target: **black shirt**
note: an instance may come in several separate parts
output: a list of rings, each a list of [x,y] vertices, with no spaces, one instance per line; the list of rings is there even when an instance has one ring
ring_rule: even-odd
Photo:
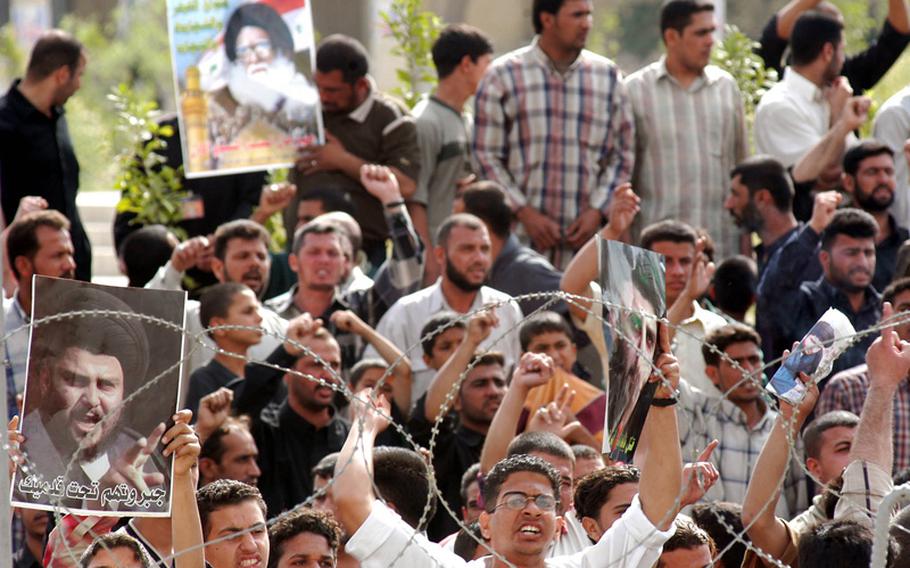
[[[69,219],[71,238],[75,249],[76,277],[82,280],[91,280],[91,248],[76,207],[76,195],[79,183],[79,167],[70,138],[63,108],[53,107],[51,117],[46,116],[30,103],[17,88],[21,80],[16,80],[4,97],[0,98],[0,204],[7,225],[13,220],[21,199],[29,194],[46,198],[49,208],[59,211]]]
[[[33,556],[29,548],[24,543],[21,549],[13,555],[13,568],[42,568],[42,563]]]
[[[433,449],[433,465],[438,489],[452,510],[459,514],[463,504],[460,493],[462,476],[473,464],[479,462],[486,435],[469,429],[458,423],[457,417],[449,414],[440,424]],[[408,426],[415,441],[428,449],[433,423],[427,420],[425,414],[426,394],[417,402]],[[428,526],[427,533],[431,540],[437,541],[457,531],[460,527],[441,504],[437,504],[436,513]]]
[[[184,407],[193,411],[194,418],[196,417],[200,400],[205,396],[218,390],[219,388],[229,386],[238,377],[216,360],[212,359],[208,364],[193,371],[190,377],[190,383]]]

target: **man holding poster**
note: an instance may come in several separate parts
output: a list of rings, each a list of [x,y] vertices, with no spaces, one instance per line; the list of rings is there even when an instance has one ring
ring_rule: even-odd
[[[313,40],[310,6],[305,0],[226,1],[202,3],[172,0],[167,3],[177,92],[180,99],[180,121],[187,178],[291,165],[299,147],[315,144],[322,138],[317,90],[305,76],[313,69]]]
[[[32,333],[20,444],[28,467],[16,474],[13,497],[17,506],[48,509],[64,505],[75,512],[108,511],[167,514],[170,504],[170,466],[162,455],[159,441],[165,431],[165,423],[176,411],[178,371],[166,372],[151,397],[138,392],[148,380],[167,370],[170,365],[151,361],[151,352],[170,362],[179,360],[182,342],[180,334],[134,317],[115,315],[103,312],[70,317],[35,326]],[[71,312],[109,310],[130,314],[138,311],[183,325],[181,293],[123,289],[116,296],[101,287],[41,277],[35,281],[35,321],[50,315]],[[148,309],[152,301],[162,302],[162,308]],[[122,296],[133,296],[130,304]],[[127,400],[135,394],[135,404]]]

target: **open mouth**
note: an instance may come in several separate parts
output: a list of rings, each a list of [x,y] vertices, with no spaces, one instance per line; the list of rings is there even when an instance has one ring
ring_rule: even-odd
[[[541,530],[538,526],[532,525],[524,525],[519,529],[519,533],[523,535],[536,536],[541,535]]]

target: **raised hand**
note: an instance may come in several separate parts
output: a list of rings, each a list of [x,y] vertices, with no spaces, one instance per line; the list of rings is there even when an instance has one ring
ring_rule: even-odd
[[[683,468],[683,481],[682,494],[680,506],[683,507],[695,503],[701,499],[719,479],[719,473],[710,459],[712,452],[720,445],[717,439],[711,441],[698,457],[696,462],[685,464]]]
[[[183,272],[196,265],[205,253],[210,245],[209,239],[204,236],[198,236],[192,238],[177,245],[172,253],[170,261],[172,267],[179,272]]]
[[[672,354],[668,327],[664,324],[659,325],[660,353],[654,365],[662,374],[653,373],[649,379],[651,381],[660,381],[660,385],[655,394],[655,398],[673,398],[678,387],[680,375],[679,370],[679,364],[677,358]]]
[[[285,182],[263,186],[261,191],[260,198],[257,210],[257,215],[263,219],[267,219],[277,212],[284,210],[292,202],[297,190],[296,185]]]
[[[216,391],[205,396],[200,400],[197,417],[196,428],[196,432],[200,439],[200,443],[204,443],[207,438],[220,427],[226,418],[230,415],[233,398],[233,391],[225,387],[221,387]]]
[[[533,388],[547,383],[553,375],[555,366],[551,358],[547,355],[539,353],[532,353],[528,352],[523,354],[513,374],[511,385],[515,387],[523,388],[529,390]]]
[[[468,342],[476,348],[478,346],[489,337],[493,329],[499,325],[499,320],[493,309],[484,309],[472,315],[468,322],[465,336],[463,341]]]
[[[339,331],[361,335],[367,324],[352,311],[348,310],[340,310],[335,312],[331,315],[330,320]]]
[[[158,472],[148,473],[144,472],[144,466],[155,450],[158,443],[165,431],[165,425],[162,423],[155,427],[147,438],[140,438],[130,448],[115,459],[107,472],[102,478],[100,483],[101,487],[115,487],[124,483],[133,487],[141,493],[147,493],[150,487],[161,485],[165,482],[164,474]]]
[[[882,328],[881,334],[867,351],[866,358],[869,374],[870,384],[877,386],[882,386],[896,389],[900,382],[906,379],[910,368],[910,343],[901,340],[896,331],[891,327]],[[890,303],[884,302],[882,320],[886,321],[893,316],[893,309]]]
[[[384,394],[378,393],[373,400],[374,390],[369,388],[360,390],[356,394],[356,398],[351,400],[352,418],[352,424],[359,424],[362,432],[378,435],[388,427],[391,421],[391,404],[389,400]]]
[[[706,245],[706,240],[702,237],[697,240],[695,253],[693,271],[691,276],[688,281],[682,295],[692,301],[702,297],[707,291],[712,281],[716,268],[714,263],[712,263],[704,252]]]
[[[321,327],[323,323],[321,319],[313,319],[309,313],[304,313],[290,320],[286,334],[286,340],[283,345],[288,354],[298,358],[304,351],[299,345],[309,336],[315,333]]]
[[[625,183],[616,189],[611,199],[609,210],[609,216],[607,228],[610,233],[610,238],[616,239],[622,236],[632,224],[636,215],[640,210],[640,197],[635,194],[630,183]]]
[[[193,413],[188,410],[182,410],[173,416],[175,423],[162,437],[161,443],[165,445],[163,452],[164,457],[174,455],[174,464],[173,469],[175,477],[189,474],[196,464],[201,450],[201,445],[198,437],[189,424]]]
[[[583,428],[580,422],[576,420],[570,409],[571,405],[576,395],[575,391],[570,389],[566,383],[561,388],[555,400],[537,409],[529,421],[525,431],[541,431],[550,432],[564,439],[570,438],[574,433]]]
[[[370,164],[364,164],[360,170],[360,179],[361,183],[368,192],[384,204],[387,204],[402,200],[398,181],[391,169],[385,166]]]
[[[814,201],[813,210],[809,223],[810,226],[816,233],[821,234],[831,221],[843,199],[842,195],[836,191],[827,191],[816,194]]]

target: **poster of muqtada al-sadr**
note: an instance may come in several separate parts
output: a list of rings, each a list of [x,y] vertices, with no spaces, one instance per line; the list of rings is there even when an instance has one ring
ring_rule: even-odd
[[[189,178],[291,166],[299,148],[321,143],[323,139],[319,96],[311,77],[316,61],[310,0],[269,0],[261,1],[221,0],[167,0],[168,26],[178,108],[185,174]]]

